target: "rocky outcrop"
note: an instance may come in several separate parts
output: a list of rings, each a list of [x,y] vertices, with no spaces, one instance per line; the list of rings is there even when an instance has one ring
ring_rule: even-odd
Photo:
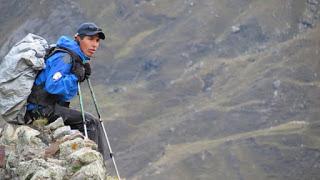
[[[106,170],[102,156],[97,150],[97,145],[92,141],[86,138],[77,130],[71,130],[69,126],[65,126],[62,119],[60,118],[54,122],[46,126],[30,126],[6,124],[5,127],[1,130],[0,145],[0,176],[4,179],[53,179],[57,180],[61,179],[112,179],[106,175]]]
[[[319,20],[320,16],[320,5],[319,0],[307,0],[306,3],[306,9],[301,20],[301,21],[299,25],[299,29],[302,30],[306,29],[307,28],[311,28],[315,27],[317,21]]]

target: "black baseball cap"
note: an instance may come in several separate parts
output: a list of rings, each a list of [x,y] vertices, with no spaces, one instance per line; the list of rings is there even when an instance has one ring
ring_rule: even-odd
[[[92,36],[97,34],[99,37],[99,38],[104,40],[105,38],[105,34],[103,33],[101,28],[99,27],[94,23],[90,22],[85,22],[87,23],[83,23],[78,27],[77,34],[77,35],[81,35]]]

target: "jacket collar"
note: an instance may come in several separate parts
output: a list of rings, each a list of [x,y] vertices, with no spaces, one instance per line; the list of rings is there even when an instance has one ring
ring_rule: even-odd
[[[66,36],[62,36],[58,39],[57,44],[57,46],[66,48],[72,51],[78,55],[79,55],[83,62],[84,64],[85,62],[90,60],[90,58],[85,55],[81,50],[79,45],[78,44],[75,40],[70,38]]]

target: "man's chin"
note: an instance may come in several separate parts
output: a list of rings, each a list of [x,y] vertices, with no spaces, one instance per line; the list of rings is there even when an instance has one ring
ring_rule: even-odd
[[[94,53],[87,53],[86,56],[90,58],[93,57]]]

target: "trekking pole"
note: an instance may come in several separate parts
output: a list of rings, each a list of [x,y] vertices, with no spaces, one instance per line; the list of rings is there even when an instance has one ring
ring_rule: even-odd
[[[87,82],[92,96],[93,101],[94,101],[95,108],[100,122],[104,132],[110,153],[110,156],[112,159],[115,169],[116,172],[119,180],[121,180],[118,170],[113,154],[109,140],[107,133],[104,126],[103,122],[101,118],[100,112],[97,104],[97,100],[96,100],[94,92],[89,78],[87,78]]]
[[[84,127],[85,137],[88,138],[87,128],[86,123],[84,110],[83,105],[82,95],[81,92],[80,84],[78,81],[78,88],[79,98],[81,111]]]

